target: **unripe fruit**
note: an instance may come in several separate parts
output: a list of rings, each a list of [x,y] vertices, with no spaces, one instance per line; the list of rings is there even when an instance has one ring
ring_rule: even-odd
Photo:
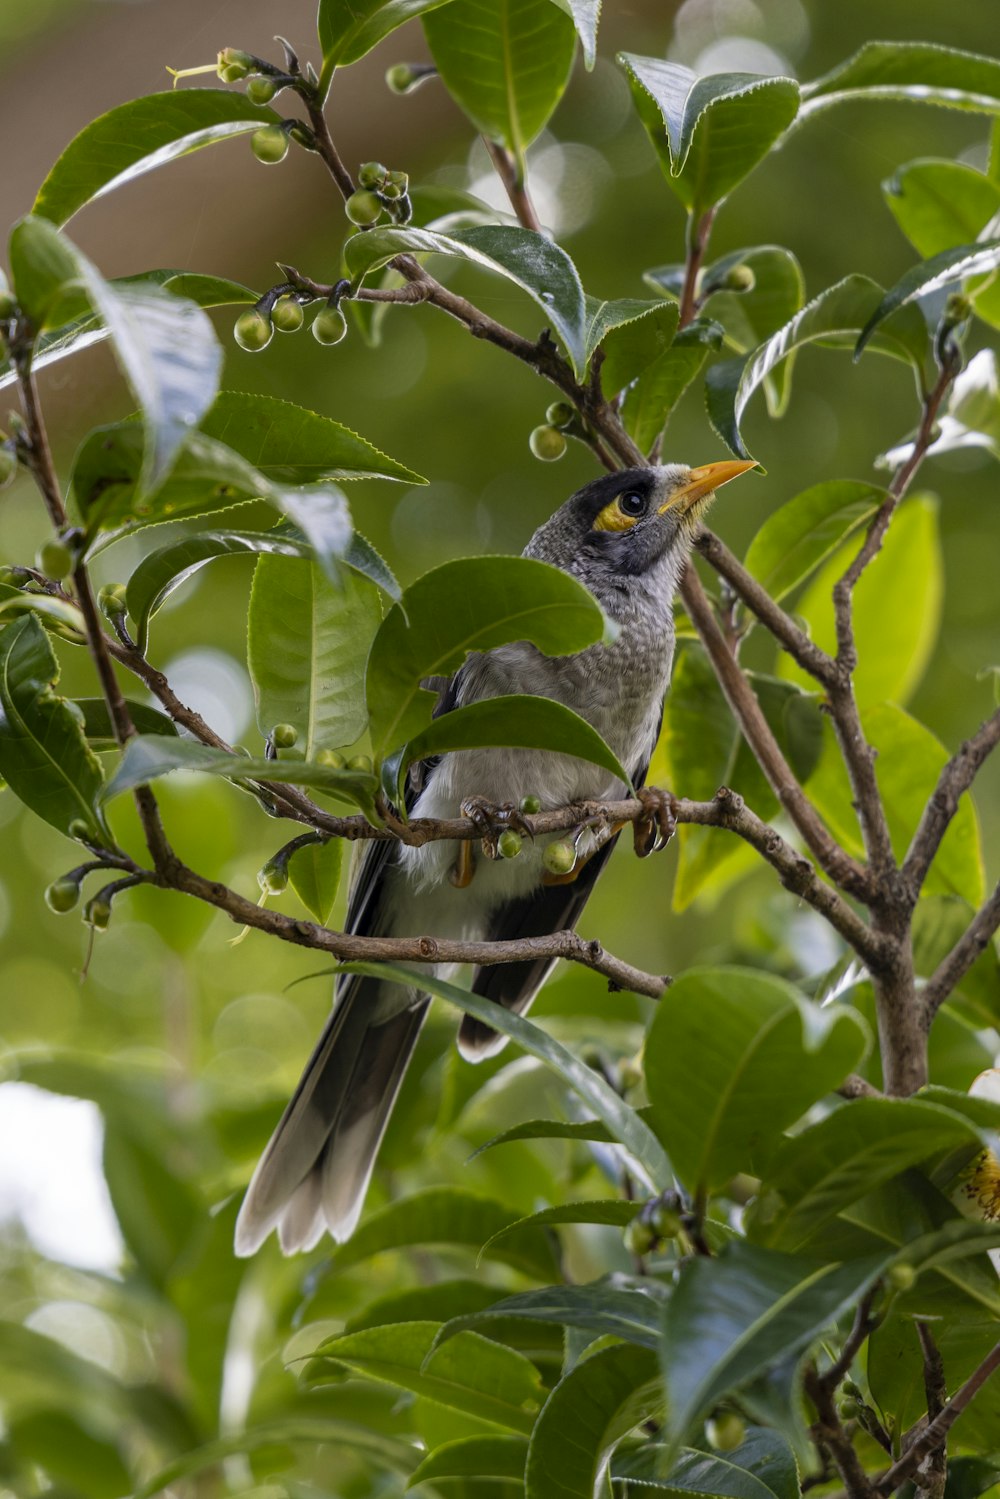
[[[102,586],[98,595],[98,604],[107,619],[113,623],[115,619],[127,612],[126,593],[125,585],[112,583]]]
[[[350,221],[358,226],[365,227],[374,224],[382,213],[382,206],[374,193],[366,189],[359,189],[348,198],[345,204],[345,212]]]
[[[540,798],[536,795],[527,795],[520,800],[519,807],[519,811],[525,815],[533,815],[541,812],[541,805]]]
[[[837,1407],[838,1415],[842,1421],[856,1420],[860,1417],[863,1408],[861,1404],[856,1398],[848,1397],[839,1401]]]
[[[288,873],[286,867],[269,860],[260,870],[257,877],[259,886],[265,895],[280,895],[286,890],[288,883]]]
[[[656,1235],[652,1227],[639,1216],[630,1221],[624,1231],[624,1244],[629,1253],[640,1257],[650,1252],[656,1244]]]
[[[278,86],[272,79],[265,77],[254,77],[249,79],[246,88],[246,94],[252,103],[259,105],[266,105],[273,99],[278,91]]]
[[[672,1239],[677,1237],[682,1229],[682,1218],[677,1209],[659,1201],[651,1211],[650,1218],[651,1223],[658,1237],[662,1239]]]
[[[738,264],[728,270],[722,280],[720,289],[741,293],[745,293],[754,289],[756,282],[755,274],[751,267],[744,264]]]
[[[554,402],[546,409],[546,422],[552,426],[558,428],[567,426],[573,419],[575,413],[573,408],[568,402]]]
[[[343,769],[345,764],[344,757],[335,750],[327,749],[321,749],[317,752],[316,759],[317,764],[332,769]]]
[[[13,296],[6,289],[0,292],[0,321],[6,321],[14,317],[17,311],[17,304]]]
[[[564,435],[551,425],[540,425],[531,432],[529,440],[530,449],[534,456],[542,461],[554,461],[560,459],[566,451],[567,445]]]
[[[68,827],[68,835],[72,838],[79,841],[90,841],[93,835],[93,830],[89,824],[82,818],[75,818],[70,823]]]
[[[234,337],[239,346],[247,352],[257,352],[262,350],[269,344],[273,331],[269,318],[256,308],[242,314],[237,320],[234,326]]]
[[[902,1292],[909,1291],[917,1282],[917,1272],[913,1265],[905,1262],[898,1262],[889,1268],[886,1278],[889,1285],[892,1289]]]
[[[575,849],[571,842],[564,840],[559,840],[546,846],[542,860],[545,869],[551,873],[560,875],[569,873],[573,870],[576,860]]]
[[[348,770],[371,773],[373,766],[372,758],[366,754],[360,754],[348,759],[346,767]]]
[[[726,1411],[720,1413],[706,1422],[706,1437],[710,1446],[719,1451],[727,1452],[739,1448],[746,1436],[745,1422],[736,1412]]]
[[[343,340],[347,332],[346,318],[340,308],[327,305],[318,312],[312,323],[312,332],[317,341],[326,347],[335,345]]]
[[[358,175],[358,181],[361,188],[370,190],[380,188],[388,177],[388,170],[381,162],[371,161],[362,164],[359,168]]]
[[[520,854],[522,847],[522,840],[521,835],[511,828],[502,832],[498,840],[498,850],[502,858],[509,859],[515,858]]]
[[[43,544],[37,555],[37,568],[53,581],[61,581],[70,575],[74,566],[74,556],[72,550],[61,541],[50,541]]]
[[[289,723],[279,723],[273,728],[271,736],[274,747],[281,749],[289,749],[296,744],[299,736],[297,728]]]
[[[99,894],[90,900],[84,908],[83,919],[88,924],[96,931],[105,931],[109,925],[112,912],[111,902]]]
[[[271,310],[271,321],[274,328],[282,332],[296,332],[303,326],[304,314],[301,303],[293,296],[283,296],[277,300]]]
[[[256,158],[264,164],[275,164],[283,160],[289,149],[288,136],[281,126],[275,124],[265,126],[254,132],[251,138],[251,147]]]
[[[45,900],[50,909],[57,914],[65,914],[74,908],[78,902],[80,893],[79,887],[76,881],[65,877],[50,884],[45,892]]]
[[[13,480],[17,471],[17,459],[11,448],[5,444],[0,446],[0,489],[7,487]]]

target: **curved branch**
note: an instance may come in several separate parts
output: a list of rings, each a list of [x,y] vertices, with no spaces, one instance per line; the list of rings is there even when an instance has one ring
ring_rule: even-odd
[[[961,796],[968,790],[982,765],[1000,741],[1000,707],[980,727],[976,733],[963,743],[943,768],[914,835],[902,867],[902,873],[911,906],[915,904],[926,876],[943,838],[957,810]]]
[[[917,1471],[925,1456],[942,1446],[951,1428],[981,1388],[1000,1365],[1000,1343],[998,1343],[982,1363],[955,1393],[952,1398],[914,1441],[906,1453],[875,1482],[875,1493],[891,1495]]]
[[[927,983],[921,996],[925,1027],[929,1028],[938,1010],[971,967],[990,944],[992,938],[1000,927],[1000,881],[992,894],[978,911],[964,934],[941,962]]]

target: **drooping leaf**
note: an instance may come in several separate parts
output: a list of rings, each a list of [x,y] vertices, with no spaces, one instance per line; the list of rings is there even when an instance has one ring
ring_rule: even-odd
[[[578,35],[582,44],[586,69],[591,72],[596,62],[596,42],[602,4],[602,0],[553,0],[561,8],[571,15]]]
[[[327,82],[335,67],[348,65],[358,61],[380,42],[408,20],[443,4],[446,0],[320,0],[318,15],[318,35],[324,61],[323,78]]]
[[[754,537],[744,559],[745,566],[776,600],[781,600],[802,582],[866,521],[872,517],[885,497],[885,489],[855,480],[835,480],[811,486],[771,514]]]
[[[0,630],[0,775],[14,794],[42,818],[67,836],[73,822],[81,821],[95,841],[106,845],[110,841],[99,804],[104,787],[101,765],[87,743],[81,723],[69,703],[52,690],[59,676],[57,660],[44,629],[33,615]]]
[[[916,265],[885,293],[862,327],[855,348],[855,357],[859,356],[884,321],[916,299],[924,296],[950,283],[993,272],[1000,268],[1000,239],[992,239],[985,242],[954,247]]]
[[[639,114],[654,146],[668,182],[689,212],[698,217],[725,198],[754,169],[797,117],[799,88],[792,79],[744,73],[723,73],[699,76],[680,64],[622,52],[618,60],[627,73]]]
[[[411,740],[429,725],[435,698],[419,685],[425,678],[453,674],[470,651],[481,651],[515,640],[529,640],[547,654],[560,655],[580,650],[604,637],[606,623],[597,603],[582,585],[562,570],[528,558],[488,557],[449,562],[426,574],[407,589],[400,602],[389,611],[375,638],[368,663],[366,688],[373,747],[378,756]]]
[[[585,295],[586,315],[585,346],[586,360],[588,364],[597,348],[604,342],[607,335],[613,331],[643,319],[663,309],[660,301],[630,298],[614,299],[600,299]],[[626,369],[622,385],[630,376]]]
[[[795,1457],[785,1438],[776,1431],[752,1427],[739,1447],[730,1452],[682,1450],[672,1465],[666,1464],[667,1448],[655,1441],[632,1447],[619,1448],[612,1460],[611,1472],[614,1479],[670,1494],[674,1499],[683,1494],[711,1495],[723,1499],[798,1499],[800,1489]]]
[[[474,1436],[443,1443],[426,1456],[411,1476],[407,1486],[411,1488],[420,1483],[452,1478],[473,1477],[499,1479],[503,1478],[522,1479],[529,1446],[526,1439],[515,1436]]]
[[[545,126],[565,90],[575,51],[576,35],[573,20],[548,0],[451,0],[446,8],[432,11],[424,17],[423,27],[431,55],[445,86],[479,132],[510,150],[523,173],[525,151]]]
[[[281,117],[269,107],[255,106],[239,91],[200,88],[154,94],[120,105],[90,122],[65,149],[47,175],[36,197],[33,213],[60,226],[68,221],[84,204],[165,163],[220,140],[279,122]]]
[[[513,1224],[499,1230],[488,1243],[486,1247],[502,1239],[509,1232],[522,1227],[544,1227],[562,1224],[588,1224],[623,1227],[634,1217],[641,1207],[641,1203],[611,1198],[602,1198],[591,1201],[566,1203],[543,1209],[516,1220]]]
[[[278,723],[292,724],[300,733],[296,746],[311,761],[319,750],[351,746],[363,733],[367,719],[364,691],[365,666],[371,642],[382,618],[378,593],[372,582],[346,570],[335,587],[316,565],[288,555],[263,554],[257,562],[250,599],[247,643],[249,671],[254,692],[258,725],[265,738]]]
[[[305,845],[297,850],[289,860],[288,871],[290,884],[298,897],[321,925],[327,924],[337,895],[344,856],[344,841],[337,838],[330,838],[325,843]]]
[[[419,229],[379,228],[351,237],[345,247],[345,259],[351,276],[358,280],[400,254],[436,253],[467,260],[515,282],[536,301],[567,349],[577,377],[582,376],[586,362],[586,310],[583,289],[575,266],[566,253],[542,235],[514,226],[505,225],[456,230],[447,235]]]
[[[842,1006],[818,1007],[779,979],[748,969],[689,969],[671,987],[655,1014],[645,1048],[646,1081],[656,1128],[667,1147],[681,1180],[692,1192],[722,1187],[736,1172],[750,1170],[755,1157],[817,1101],[837,1087],[864,1056],[868,1045],[865,1026],[854,1011]]]
[[[670,1177],[670,1166],[662,1147],[652,1132],[635,1111],[622,1101],[599,1075],[538,1026],[490,1000],[463,990],[430,974],[388,964],[346,964],[343,969],[418,988],[440,998],[500,1031],[555,1072],[608,1127],[614,1138],[627,1152],[640,1179],[655,1192]]]
[[[583,1285],[557,1285],[505,1297],[478,1311],[460,1315],[444,1325],[437,1341],[442,1342],[463,1330],[488,1329],[498,1319],[528,1319],[586,1331],[595,1337],[613,1336],[631,1344],[652,1350],[657,1349],[663,1308],[668,1289],[659,1280],[615,1275],[603,1280]]]
[[[600,1120],[585,1120],[573,1123],[557,1120],[537,1119],[512,1126],[488,1140],[473,1153],[473,1157],[502,1144],[531,1139],[563,1139],[606,1144],[613,1143],[612,1137],[606,1125]],[[648,1121],[651,1111],[647,1108],[637,1111]]]
[[[853,56],[816,81],[803,85],[800,116],[803,120],[836,103],[858,100],[895,100],[941,105],[948,108],[993,114],[1000,113],[1000,63],[994,58],[928,43],[895,40],[866,42]]]

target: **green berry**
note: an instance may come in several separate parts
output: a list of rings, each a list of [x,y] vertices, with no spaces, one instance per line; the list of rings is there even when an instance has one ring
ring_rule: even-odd
[[[312,323],[312,332],[317,341],[326,346],[336,345],[343,340],[347,332],[346,318],[340,308],[326,305],[317,314]]]
[[[362,164],[358,171],[358,181],[362,189],[372,190],[382,187],[388,176],[388,170],[381,162],[371,161]]]
[[[571,842],[564,840],[559,840],[546,846],[542,860],[545,869],[554,874],[562,875],[571,873],[576,863],[575,849]]]
[[[574,409],[568,402],[554,402],[546,409],[546,422],[552,426],[558,428],[566,427],[573,420],[575,413]]]
[[[333,769],[343,769],[345,764],[344,757],[336,751],[324,748],[319,750],[316,755],[316,763],[322,766]]]
[[[534,456],[542,461],[554,461],[560,459],[566,451],[567,445],[564,435],[551,425],[540,425],[531,432],[529,440],[530,449]]]
[[[404,189],[390,180],[387,180],[380,190],[380,195],[383,200],[399,200],[403,195]]]
[[[246,94],[252,103],[263,106],[271,102],[278,91],[278,86],[273,80],[267,77],[254,77],[249,79],[246,88]]]
[[[837,1409],[839,1417],[843,1421],[858,1420],[864,1407],[856,1398],[848,1397],[838,1401]]]
[[[76,881],[66,876],[51,883],[45,891],[45,900],[50,909],[57,914],[65,914],[74,908],[78,902],[80,893],[79,887]]]
[[[68,826],[68,835],[78,841],[90,842],[93,837],[93,828],[83,818],[74,818]]]
[[[536,795],[527,795],[520,800],[519,807],[519,811],[525,815],[533,815],[541,812],[541,805],[540,798]]]
[[[5,444],[0,444],[0,489],[7,487],[13,480],[17,471],[17,460],[13,449]]]
[[[719,1451],[729,1452],[739,1447],[745,1439],[746,1433],[745,1422],[735,1411],[724,1411],[707,1421],[705,1431],[710,1446]]]
[[[902,1292],[911,1290],[917,1281],[917,1272],[912,1264],[905,1262],[898,1262],[890,1267],[886,1276],[887,1282],[892,1289]]]
[[[282,332],[296,332],[303,326],[304,314],[301,303],[293,296],[283,296],[277,300],[271,310],[271,321],[274,328]]]
[[[5,289],[0,292],[0,321],[8,321],[16,315],[17,309],[17,304],[10,292]]]
[[[651,1225],[640,1216],[636,1216],[627,1225],[624,1232],[624,1244],[629,1253],[640,1257],[650,1252],[656,1244],[656,1235]]]
[[[678,1209],[660,1200],[653,1208],[650,1215],[651,1223],[659,1239],[675,1239],[679,1234],[683,1227],[681,1215]]]
[[[371,773],[373,768],[372,758],[366,754],[359,754],[347,760],[346,767],[349,770],[366,773]]]
[[[744,264],[738,264],[727,271],[720,284],[720,289],[741,293],[745,293],[754,289],[756,282],[755,274],[751,267]]]
[[[37,568],[53,581],[61,581],[70,575],[74,566],[74,553],[63,541],[53,540],[43,544],[37,555]]]
[[[509,859],[515,858],[520,854],[522,847],[522,836],[513,829],[506,829],[501,834],[498,840],[498,850],[502,858]]]
[[[288,883],[288,874],[287,869],[284,865],[271,860],[262,867],[257,876],[259,886],[265,895],[280,895],[286,890]]]
[[[256,158],[263,164],[275,164],[283,160],[289,148],[288,136],[280,125],[275,124],[262,127],[251,135],[251,147]]]
[[[112,912],[111,903],[99,893],[89,901],[84,908],[83,919],[88,924],[96,931],[104,931],[109,926]]]
[[[346,200],[345,211],[350,221],[359,227],[366,227],[376,223],[382,212],[382,206],[377,196],[372,192],[366,189],[358,189]]]
[[[434,76],[437,70],[431,65],[412,65],[399,63],[389,68],[385,75],[386,85],[395,93],[402,95],[409,93],[430,77]]]
[[[126,587],[122,584],[110,583],[101,587],[98,596],[98,604],[107,619],[112,622],[123,614],[127,612]]]
[[[270,342],[273,331],[271,322],[267,316],[257,309],[252,309],[242,314],[237,320],[234,326],[234,337],[239,346],[247,352],[257,352],[263,350]]]
[[[291,749],[297,742],[299,737],[297,728],[289,723],[278,723],[272,730],[271,738],[275,747],[279,749]]]

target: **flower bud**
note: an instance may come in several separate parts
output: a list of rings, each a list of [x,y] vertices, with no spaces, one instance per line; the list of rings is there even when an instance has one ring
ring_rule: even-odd
[[[304,325],[304,314],[302,306],[295,296],[283,296],[277,300],[271,310],[271,321],[274,328],[282,332],[296,332]]]
[[[652,1227],[640,1216],[636,1216],[627,1224],[623,1235],[625,1247],[630,1254],[640,1257],[648,1253],[656,1246],[656,1235]]]
[[[500,856],[505,859],[514,859],[520,854],[522,847],[522,836],[513,829],[506,829],[500,835],[497,846]]]
[[[705,1432],[709,1445],[716,1450],[726,1452],[732,1451],[741,1445],[746,1435],[746,1426],[742,1418],[735,1411],[723,1411],[706,1422]]]
[[[528,444],[533,455],[541,461],[555,461],[563,456],[567,447],[566,439],[561,432],[551,425],[540,425],[531,432]]]
[[[429,78],[436,75],[437,70],[432,64],[414,65],[400,63],[390,67],[385,74],[385,82],[392,92],[401,95],[408,94]]]
[[[68,825],[68,835],[75,840],[90,843],[92,839],[94,830],[86,820],[81,818],[74,818]]]
[[[676,1206],[671,1205],[661,1200],[657,1202],[651,1211],[650,1216],[651,1225],[660,1239],[674,1239],[679,1235],[683,1227],[681,1215]]]
[[[345,764],[344,757],[335,750],[323,748],[319,750],[316,755],[316,763],[326,768],[335,769],[343,769]]]
[[[12,445],[4,443],[0,445],[0,490],[12,483],[17,471],[17,459]]]
[[[254,66],[255,60],[251,55],[239,49],[226,47],[219,52],[217,58],[217,73],[220,79],[225,82],[236,82],[247,76]]]
[[[360,166],[358,172],[358,181],[361,189],[373,190],[381,188],[388,176],[388,170],[382,163],[375,161],[369,161]]]
[[[268,105],[278,92],[278,86],[271,78],[258,76],[249,79],[246,88],[246,95],[251,102],[258,106]]]
[[[80,894],[79,886],[75,879],[64,876],[50,884],[45,891],[45,900],[50,909],[57,914],[65,914],[71,910],[77,905]]]
[[[61,540],[50,540],[42,545],[37,555],[36,561],[38,569],[50,579],[57,582],[66,579],[74,569],[74,552]]]
[[[519,807],[519,811],[525,815],[533,815],[541,812],[541,803],[540,798],[536,795],[526,795],[520,800]]]
[[[573,420],[575,413],[574,409],[569,403],[560,401],[551,404],[546,411],[546,422],[553,427],[559,428],[568,426]]]
[[[904,1261],[900,1261],[890,1266],[886,1274],[887,1283],[894,1291],[903,1292],[910,1291],[917,1282],[917,1271],[913,1265]]]
[[[720,281],[718,289],[731,291],[739,293],[745,293],[754,289],[756,282],[755,274],[751,267],[745,264],[737,264],[729,269]]]
[[[122,584],[110,583],[101,587],[98,596],[98,603],[102,612],[109,621],[114,623],[115,619],[127,612],[126,587]]]
[[[263,312],[255,308],[240,315],[234,326],[234,337],[239,346],[247,352],[257,352],[266,348],[271,339],[273,331],[271,321]]]
[[[280,125],[272,124],[261,127],[251,135],[251,148],[256,158],[263,164],[275,164],[283,160],[289,149],[288,135]]]
[[[272,728],[271,738],[275,747],[279,749],[290,749],[297,743],[299,737],[297,728],[289,723],[279,723]]]
[[[366,773],[371,773],[373,769],[373,764],[371,756],[364,754],[359,754],[347,760],[346,767],[349,770]]]
[[[288,883],[288,871],[285,865],[272,859],[265,864],[258,873],[257,878],[261,891],[266,895],[276,896],[281,894],[286,890]]]
[[[368,227],[375,223],[382,214],[382,206],[374,192],[362,188],[357,190],[345,202],[345,212],[350,221],[360,227]]]
[[[100,893],[99,893],[86,903],[83,914],[83,920],[97,932],[106,930],[110,923],[112,908],[110,901]]]
[[[347,332],[346,318],[340,308],[327,304],[317,314],[312,323],[312,332],[317,341],[326,347],[335,345],[343,340]]]
[[[853,1397],[846,1397],[837,1402],[837,1413],[841,1420],[845,1422],[858,1419],[862,1413],[863,1407],[860,1401]]]
[[[576,863],[575,849],[572,843],[566,840],[559,840],[547,845],[543,853],[542,861],[545,869],[551,873],[561,875],[571,873]]]

